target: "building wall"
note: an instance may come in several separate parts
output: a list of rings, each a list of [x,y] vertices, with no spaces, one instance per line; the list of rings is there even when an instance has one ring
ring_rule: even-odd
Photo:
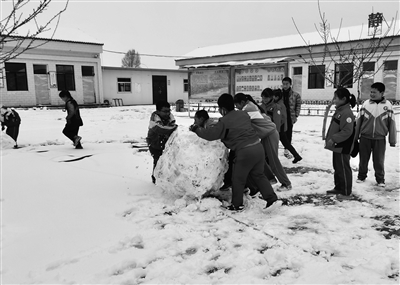
[[[289,62],[288,72],[288,76],[293,79],[298,75],[294,75],[293,71],[295,67],[302,67],[303,72],[301,76],[302,84],[302,88],[301,89],[294,87],[293,89],[297,92],[301,94],[303,100],[331,100],[333,97],[335,89],[333,84],[331,84],[327,81],[325,81],[325,85],[323,89],[308,89],[308,71],[309,65],[299,61]],[[398,52],[396,53],[392,53],[389,55],[384,56],[377,60],[375,65],[376,71],[372,79],[373,82],[384,82],[384,76],[383,65],[385,61],[397,60],[397,88],[395,94],[388,95],[390,99],[400,100],[400,53]],[[358,97],[358,88],[357,83],[353,83],[353,88],[348,88],[351,93]],[[363,99],[369,98],[369,92],[361,89],[360,86],[360,98]],[[334,69],[334,63],[331,64],[332,69]],[[326,62],[326,66],[328,66],[330,62]]]
[[[159,76],[167,76],[167,94],[168,102],[174,103],[179,99],[183,99],[186,103],[188,99],[188,92],[184,92],[184,79],[188,79],[188,74],[186,71],[178,70],[173,70],[129,68],[103,67],[102,73],[103,75],[104,99],[112,103],[114,98],[121,98],[124,105],[154,104],[153,97],[152,76],[156,75]],[[131,92],[118,92],[117,78],[131,78]]]
[[[76,99],[79,104],[83,104],[83,87],[81,66],[93,66],[94,70],[94,90],[96,103],[103,102],[103,93],[101,69],[101,61],[99,55],[102,51],[102,46],[97,44],[53,42],[49,42],[42,47],[27,51],[18,56],[18,58],[7,61],[13,63],[25,63],[28,86],[28,91],[7,91],[7,85],[6,74],[4,66],[0,66],[2,73],[2,87],[0,87],[1,104],[8,106],[33,106],[38,105],[36,95],[33,66],[35,64],[47,65],[49,84],[48,88],[50,99],[50,105],[64,105],[63,101],[58,97],[59,91],[57,87],[50,86],[50,73],[56,72],[56,65],[60,64],[65,65],[74,65],[75,91],[70,91],[72,96]]]

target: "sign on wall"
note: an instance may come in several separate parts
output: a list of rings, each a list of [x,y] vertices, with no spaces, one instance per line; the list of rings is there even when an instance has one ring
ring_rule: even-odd
[[[50,71],[49,73],[50,81],[50,86],[51,88],[55,88],[57,87],[56,74],[54,71]]]
[[[220,95],[224,93],[229,93],[229,69],[221,69],[215,70],[198,70],[189,72],[190,84],[190,99],[203,100],[217,100]]]
[[[266,88],[276,89],[281,88],[282,84],[282,80],[285,76],[285,66],[272,66],[270,67],[255,67],[235,70],[235,93],[242,93],[251,95],[255,100],[261,100],[261,92]]]

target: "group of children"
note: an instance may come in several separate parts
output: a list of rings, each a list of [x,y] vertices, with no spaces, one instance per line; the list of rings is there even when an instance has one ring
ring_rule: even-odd
[[[293,163],[303,160],[287,136],[286,130],[289,123],[293,124],[293,118],[283,102],[284,93],[281,89],[273,90],[267,88],[262,91],[262,103],[260,107],[250,95],[239,93],[234,96],[227,94],[222,94],[217,101],[221,118],[216,122],[210,119],[208,114],[204,109],[196,112],[193,125],[189,129],[205,140],[221,140],[230,151],[229,158],[229,168],[225,176],[221,190],[226,190],[232,188],[232,201],[228,209],[232,211],[244,211],[243,198],[243,193],[246,187],[250,189],[250,195],[254,198],[259,191],[260,197],[266,201],[266,208],[270,209],[275,207],[280,203],[271,185],[278,180],[282,185],[277,190],[288,190],[293,188],[278,157],[278,149],[279,141],[293,156]],[[382,82],[372,83],[370,99],[364,102],[356,120],[352,110],[356,103],[356,97],[345,88],[340,87],[335,91],[334,102],[336,110],[332,117],[325,143],[325,148],[333,152],[332,162],[334,170],[334,188],[326,193],[337,195],[341,199],[350,199],[352,191],[352,171],[350,165],[350,156],[356,156],[354,146],[358,146],[360,159],[357,183],[363,183],[367,176],[369,160],[372,152],[376,181],[378,186],[385,188],[384,169],[384,163],[386,144],[386,137],[389,133],[389,146],[396,146],[396,127],[391,103],[384,98],[385,86]],[[163,151],[167,139],[177,127],[168,102],[159,102],[156,106],[156,110],[151,116],[147,140],[150,152],[154,159],[153,172],[159,158]],[[298,115],[294,114],[296,122]],[[156,180],[152,174],[154,184]]]

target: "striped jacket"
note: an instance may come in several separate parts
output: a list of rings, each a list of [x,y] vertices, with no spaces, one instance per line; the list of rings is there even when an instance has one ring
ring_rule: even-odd
[[[245,106],[244,105],[243,111],[247,113],[250,116],[252,125],[255,130],[256,131],[258,136],[262,139],[266,137],[271,134],[275,129],[276,131],[276,126],[269,116],[265,114],[261,114],[261,113],[258,107],[253,102],[249,101],[248,102]]]
[[[392,104],[388,100],[384,99],[378,103],[372,100],[368,100],[364,102],[361,108],[356,121],[356,138],[362,137],[370,139],[384,139],[389,133],[389,143],[392,147],[396,144],[397,140],[396,135],[397,135],[396,126],[393,113]]]
[[[165,144],[172,132],[176,129],[177,125],[175,124],[175,120],[173,115],[171,114],[167,119],[163,119],[157,111],[156,111],[151,114],[149,125],[148,134],[146,140],[149,146],[155,149],[164,150]]]

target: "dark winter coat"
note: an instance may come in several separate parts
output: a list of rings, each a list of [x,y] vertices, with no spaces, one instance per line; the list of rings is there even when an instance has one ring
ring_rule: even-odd
[[[79,107],[77,103],[74,99],[70,98],[65,104],[65,109],[66,109],[68,114],[66,118],[67,122],[67,125],[79,126],[83,126],[83,121],[80,115]]]
[[[2,126],[11,127],[17,126],[20,125],[21,121],[21,119],[19,115],[15,110],[9,109],[8,110],[2,117],[3,117],[3,121],[1,123]]]
[[[345,104],[337,108],[332,118],[331,122],[326,138],[326,142],[332,140],[334,144],[331,146],[325,145],[325,148],[334,152],[339,153],[346,154],[350,154],[353,148],[353,144],[355,135],[355,117],[351,109],[350,104]]]

